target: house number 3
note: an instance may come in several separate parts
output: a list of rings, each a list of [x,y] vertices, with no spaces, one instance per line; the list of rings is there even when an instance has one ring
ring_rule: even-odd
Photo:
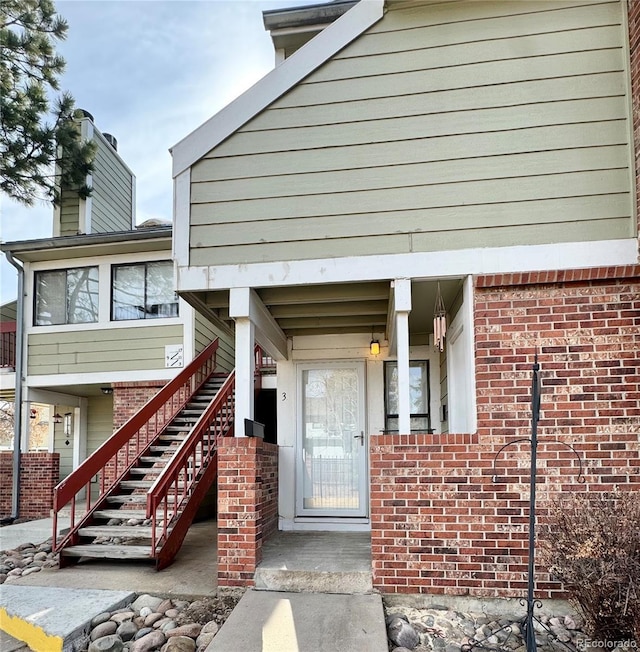
[[[287,397],[287,396],[286,392],[282,392],[282,401],[286,401]]]

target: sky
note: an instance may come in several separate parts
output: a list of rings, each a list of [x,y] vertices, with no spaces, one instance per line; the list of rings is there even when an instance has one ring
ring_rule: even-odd
[[[91,112],[98,129],[116,136],[120,155],[136,175],[137,224],[149,218],[172,219],[171,147],[274,68],[274,53],[271,39],[262,22],[262,10],[313,4],[311,0],[57,0],[55,9],[70,23],[67,38],[56,47],[67,63],[60,85],[74,96],[77,106]],[[53,209],[49,203],[25,208],[1,195],[0,200],[0,237],[4,242],[51,236]],[[16,272],[2,256],[0,267],[0,304],[16,298]]]

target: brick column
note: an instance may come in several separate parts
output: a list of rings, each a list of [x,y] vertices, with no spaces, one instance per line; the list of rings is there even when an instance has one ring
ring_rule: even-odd
[[[268,443],[259,438],[243,438],[225,437],[220,440],[218,450],[218,586],[253,586],[255,569],[261,560],[264,540],[277,529],[278,503],[277,483],[278,479],[277,460],[277,445]]]

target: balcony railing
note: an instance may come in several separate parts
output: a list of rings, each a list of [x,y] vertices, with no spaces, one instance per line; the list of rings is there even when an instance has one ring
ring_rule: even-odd
[[[0,368],[8,368],[15,369],[16,355],[16,322],[2,322],[0,325]]]

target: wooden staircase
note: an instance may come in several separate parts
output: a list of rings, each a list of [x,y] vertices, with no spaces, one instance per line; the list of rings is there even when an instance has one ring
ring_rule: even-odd
[[[167,566],[175,557],[200,504],[215,480],[217,468],[216,444],[219,437],[231,434],[234,410],[234,374],[215,373],[216,340],[69,476],[57,486],[54,492],[54,550],[60,552],[60,567],[84,558],[155,560],[157,570]],[[63,508],[71,511],[71,528],[62,538],[57,531],[57,516]],[[76,520],[76,502],[82,492],[86,494],[86,512]],[[98,496],[92,500],[96,482],[91,481],[97,477]]]

